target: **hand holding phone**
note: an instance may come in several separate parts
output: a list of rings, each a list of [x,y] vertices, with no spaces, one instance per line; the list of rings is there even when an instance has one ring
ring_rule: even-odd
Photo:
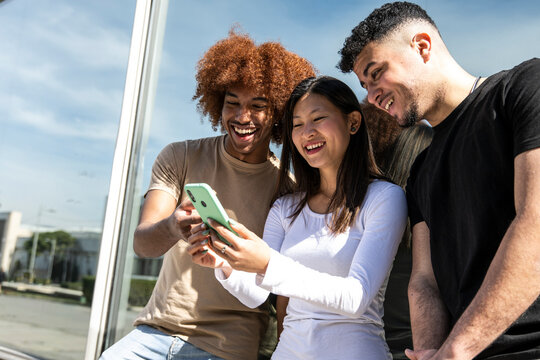
[[[241,239],[238,240],[231,238],[233,244],[225,239],[216,231],[220,240],[231,248],[227,252],[227,258],[228,264],[235,269],[249,272],[264,273],[268,265],[270,259],[271,253],[270,247],[259,237],[241,224],[236,224],[237,231],[233,230],[229,223],[230,220],[211,187],[203,182],[196,184],[187,184],[184,188],[203,221],[209,227],[211,227],[208,220],[210,218],[216,221],[228,229]],[[200,254],[196,261],[201,260],[200,265],[206,266],[201,259],[203,254]],[[242,241],[241,245],[238,241]]]
[[[215,192],[207,183],[192,183],[184,185],[184,189],[191,200],[195,208],[201,216],[203,222],[209,227],[211,227],[207,219],[210,218],[218,222],[227,228],[236,235],[238,235],[232,228],[229,223],[229,218],[223,207],[215,194]],[[226,243],[230,246],[231,244],[220,235],[218,234],[220,240]]]

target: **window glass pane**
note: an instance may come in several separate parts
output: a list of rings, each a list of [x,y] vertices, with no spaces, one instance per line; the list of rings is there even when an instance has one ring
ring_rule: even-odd
[[[47,359],[80,359],[84,357],[90,314],[90,304],[100,245],[102,227],[122,99],[135,5],[135,0],[76,2],[65,0],[0,1],[0,62],[1,68],[0,97],[0,221],[2,288],[0,299],[0,345]]]

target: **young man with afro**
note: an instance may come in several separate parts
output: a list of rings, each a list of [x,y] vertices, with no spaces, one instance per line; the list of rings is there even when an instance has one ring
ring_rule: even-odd
[[[226,134],[214,137],[178,142],[167,145],[158,156],[153,166],[151,179],[134,239],[135,253],[142,258],[164,256],[162,268],[150,300],[135,321],[136,329],[102,354],[103,359],[169,359],[256,359],[260,343],[268,324],[268,304],[252,310],[243,305],[220,285],[211,269],[194,265],[186,250],[191,228],[201,223],[201,218],[193,208],[183,190],[186,183],[208,183],[219,195],[219,199],[231,218],[245,224],[262,237],[263,228],[277,180],[279,161],[269,150],[270,140],[280,143],[281,119],[284,105],[294,87],[303,79],[314,75],[314,68],[308,61],[288,51],[279,43],[269,41],[257,46],[249,36],[231,32],[228,37],[216,43],[202,57],[197,66],[197,88],[193,99],[198,100],[197,109],[209,119],[215,131],[218,127]]]

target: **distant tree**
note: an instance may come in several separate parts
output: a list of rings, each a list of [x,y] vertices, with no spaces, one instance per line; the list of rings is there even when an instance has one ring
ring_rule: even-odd
[[[75,238],[70,234],[62,230],[51,232],[44,232],[39,234],[38,236],[36,252],[36,257],[43,253],[51,251],[52,247],[53,240],[56,240],[56,248],[55,252],[61,257],[63,257],[67,249],[68,249],[74,246],[76,242],[76,238]],[[33,238],[29,238],[23,245],[24,249],[29,253],[29,259],[32,250],[33,242]]]

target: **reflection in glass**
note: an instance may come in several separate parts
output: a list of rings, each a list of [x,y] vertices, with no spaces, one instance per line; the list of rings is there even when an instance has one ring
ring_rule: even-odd
[[[79,3],[64,1],[5,1],[0,3],[0,59],[3,71],[0,86],[0,277],[2,283],[0,299],[0,347],[17,350],[43,359],[80,359],[84,357],[93,287],[97,264],[108,185],[121,105],[134,8],[134,1]]]

